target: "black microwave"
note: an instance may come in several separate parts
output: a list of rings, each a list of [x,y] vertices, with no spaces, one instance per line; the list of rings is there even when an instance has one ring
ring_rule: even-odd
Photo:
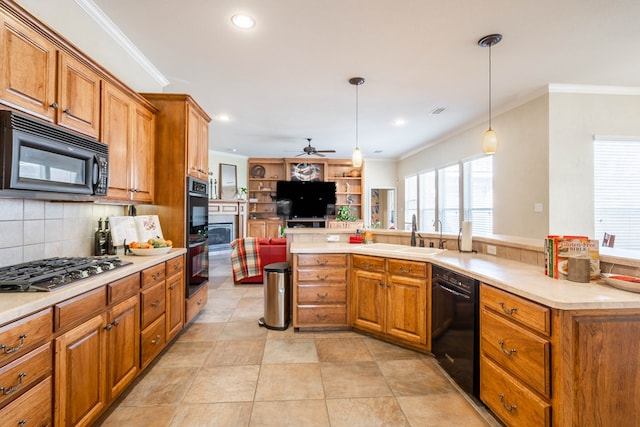
[[[0,166],[2,170],[0,181],[0,196],[68,200],[89,200],[106,195],[108,186],[108,146],[98,141],[12,111],[0,111]]]

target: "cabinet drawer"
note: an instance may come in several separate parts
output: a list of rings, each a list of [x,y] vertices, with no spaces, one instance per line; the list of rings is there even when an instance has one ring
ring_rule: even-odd
[[[51,344],[47,343],[0,369],[0,406],[11,400],[16,396],[20,395],[23,391],[44,377],[51,375],[52,365],[52,357]]]
[[[480,376],[480,399],[506,424],[512,426],[549,426],[551,422],[551,408],[549,403],[540,398],[536,394],[514,379],[485,357],[481,357]]]
[[[163,314],[145,329],[141,332],[141,362],[143,368],[154,359],[157,354],[163,349],[166,341],[165,330],[165,315]]]
[[[152,287],[144,290],[141,293],[141,315],[142,319],[141,328],[145,328],[165,312],[165,307],[166,303],[165,296],[165,288],[164,283],[158,283]]]
[[[337,266],[346,267],[347,263],[347,255],[343,254],[297,254],[298,260],[298,266]]]
[[[99,288],[82,294],[68,300],[62,302],[55,305],[54,310],[54,321],[55,329],[58,330],[72,325],[81,323],[92,316],[105,310],[107,301],[106,294],[106,287]]]
[[[208,285],[205,285],[196,292],[196,293],[186,300],[186,307],[185,322],[187,323],[191,321],[201,309],[205,307],[207,303],[208,295]]]
[[[409,276],[413,276],[422,278],[426,278],[427,274],[427,264],[423,262],[419,262],[409,261],[394,259],[387,259],[387,271],[391,274]]]
[[[550,344],[548,340],[542,338],[486,309],[481,309],[481,348],[483,353],[489,356],[498,363],[501,367],[510,372],[537,391],[550,398]]]
[[[298,325],[293,326],[308,327],[324,327],[347,326],[347,310],[346,305],[328,305],[326,306],[296,306],[297,313]]]
[[[346,282],[347,276],[347,272],[345,268],[308,268],[306,269],[298,269],[297,274],[297,278],[299,282]]]
[[[166,271],[165,275],[168,277],[184,272],[184,260],[183,256],[180,256],[167,261],[166,262]]]
[[[480,299],[481,305],[498,313],[502,316],[518,322],[526,326],[549,337],[551,332],[550,313],[550,309],[546,307],[509,293],[484,284],[481,287]]]
[[[111,283],[107,284],[107,292],[108,304],[121,301],[139,292],[140,286],[140,277],[138,273],[136,273]]]
[[[38,345],[50,340],[53,329],[53,321],[52,310],[48,308],[0,327],[0,366],[25,354]]]
[[[2,420],[2,425],[9,426],[52,426],[52,384],[51,375],[27,392],[1,410],[0,411],[0,420]]]
[[[385,271],[385,258],[367,256],[357,255],[352,255],[353,268],[356,268],[371,271]]]
[[[297,302],[300,304],[325,304],[346,303],[347,286],[343,284],[328,284],[326,285],[298,285],[297,290]]]
[[[142,284],[141,282],[142,288],[146,288],[165,280],[165,263],[161,263],[157,265],[146,269],[141,272]]]

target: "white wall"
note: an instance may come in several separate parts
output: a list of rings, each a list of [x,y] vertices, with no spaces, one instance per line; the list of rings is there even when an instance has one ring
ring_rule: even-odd
[[[550,208],[549,231],[554,234],[584,234],[600,240],[603,236],[594,236],[593,177],[593,136],[640,136],[640,95],[613,95],[552,93],[550,97],[549,150],[550,180],[553,184],[549,189],[549,200]],[[620,178],[624,177],[623,170]]]
[[[548,127],[547,112],[548,96],[543,95],[519,107],[493,118],[493,127],[497,132],[499,143],[497,152],[494,156],[494,234],[528,237],[543,237],[547,235],[548,223],[547,195],[548,189]],[[439,143],[398,162],[397,172],[399,177],[398,188],[398,218],[404,218],[404,176],[452,164],[457,161],[471,159],[482,155],[482,136],[488,125],[484,124],[466,130]],[[535,213],[533,205],[538,202],[543,203],[543,213]]]
[[[248,158],[244,156],[240,156],[216,151],[209,150],[209,170],[214,174],[210,176],[210,178],[216,179],[219,184],[219,166],[221,163],[226,164],[236,165],[237,183],[237,187],[248,187],[247,180],[248,173],[247,169],[248,163]],[[220,189],[218,183],[218,196]]]

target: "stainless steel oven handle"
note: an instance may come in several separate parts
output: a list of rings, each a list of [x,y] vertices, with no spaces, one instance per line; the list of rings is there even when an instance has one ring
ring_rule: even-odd
[[[471,297],[470,296],[456,291],[447,287],[443,286],[440,284],[439,283],[440,288],[456,296],[461,297],[467,299],[471,299]]]

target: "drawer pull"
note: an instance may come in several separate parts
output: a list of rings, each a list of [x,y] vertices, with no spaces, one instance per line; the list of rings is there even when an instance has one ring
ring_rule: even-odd
[[[512,412],[512,411],[517,409],[517,406],[515,405],[508,405],[504,400],[504,395],[505,394],[501,393],[499,395],[502,405],[507,411]]]
[[[515,307],[508,309],[505,308],[505,304],[504,302],[500,302],[499,304],[505,314],[512,315],[517,311],[517,308]]]
[[[499,340],[499,342],[498,342],[503,353],[507,355],[507,356],[511,356],[514,353],[516,353],[516,349],[515,348],[510,350],[506,349],[505,349],[503,340]]]
[[[317,279],[320,281],[324,281],[327,280],[328,276],[329,275],[326,275],[321,277],[320,275],[317,275]]]
[[[316,314],[317,319],[320,320],[326,320],[328,317],[328,315],[326,315]]]
[[[16,391],[22,384],[22,379],[27,376],[27,374],[23,372],[19,374],[18,384],[17,382],[17,384],[6,389],[5,388],[4,386],[0,386],[0,393],[1,391],[4,396],[8,395]]]
[[[159,272],[159,273],[152,274],[152,279],[155,281],[159,279],[161,277],[162,273]]]
[[[161,302],[159,301],[161,300],[156,300],[156,301],[150,304],[153,308],[157,308],[159,307]]]
[[[155,340],[152,340],[151,343],[153,345],[158,345],[160,344],[160,340],[161,336],[159,335],[157,335]]]
[[[25,426],[27,424],[27,420],[23,419],[22,419],[18,422],[18,426],[21,427]]]
[[[1,350],[6,354],[10,354],[15,352],[19,350],[24,346],[26,338],[27,338],[27,334],[23,334],[21,335],[20,336],[20,342],[18,345],[11,348],[7,348],[6,344],[1,344],[0,346],[0,350]]]
[[[202,303],[202,299],[198,299],[197,303],[196,303],[199,307]]]
[[[371,270],[373,266],[371,263],[365,262],[362,264],[362,268],[367,270]]]
[[[407,267],[409,268],[404,267],[400,267],[400,271],[405,274],[409,274],[412,273],[413,269],[412,267]]]
[[[327,298],[329,294],[327,293],[322,294],[318,293],[317,292],[317,296],[320,298]]]
[[[317,260],[317,265],[321,266],[325,266],[328,262],[328,260],[326,259],[322,260]]]

